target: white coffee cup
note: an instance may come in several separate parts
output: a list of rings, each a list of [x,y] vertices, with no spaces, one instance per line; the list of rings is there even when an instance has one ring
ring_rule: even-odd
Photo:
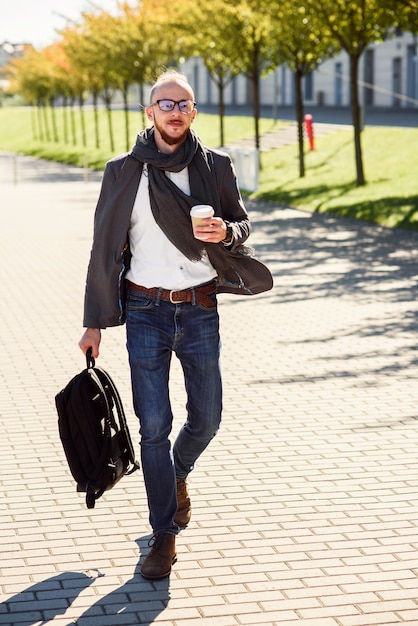
[[[205,223],[203,220],[214,215],[214,209],[209,205],[196,205],[191,208],[190,213],[191,219],[192,221],[193,233],[196,226],[201,225]]]

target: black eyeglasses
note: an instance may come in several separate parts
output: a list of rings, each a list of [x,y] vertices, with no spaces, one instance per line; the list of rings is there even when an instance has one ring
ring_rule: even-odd
[[[195,108],[196,102],[190,100],[186,100],[176,101],[169,99],[160,99],[150,104],[150,106],[158,105],[159,109],[164,112],[168,112],[173,111],[176,105],[178,105],[179,111],[186,114],[190,114]]]

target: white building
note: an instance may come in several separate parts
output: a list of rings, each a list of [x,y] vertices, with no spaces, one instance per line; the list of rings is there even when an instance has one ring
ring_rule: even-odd
[[[12,44],[6,41],[0,44],[0,90],[3,89],[4,90],[8,88],[9,82],[4,75],[4,69],[11,59],[22,57],[25,52],[30,44]]]
[[[14,58],[18,58],[22,56],[27,48],[30,44],[23,43],[15,44],[10,43],[6,41],[0,44],[0,75],[3,68],[7,65],[10,60]]]
[[[358,75],[360,100],[367,106],[382,107],[418,107],[418,53],[417,37],[408,32],[398,32],[396,36],[382,43],[371,45],[361,56]],[[307,104],[340,107],[350,106],[349,58],[346,52],[342,52],[326,61],[315,71],[304,79],[304,101]],[[261,105],[276,106],[290,106],[295,104],[295,91],[293,74],[286,66],[282,66],[261,80]],[[201,58],[193,58],[186,61],[181,70],[187,75],[195,91],[196,97],[201,105],[208,104],[216,105],[218,101],[217,87],[210,78]],[[251,87],[247,78],[239,75],[225,88],[225,105],[251,105]]]
[[[382,43],[371,45],[361,57],[358,75],[360,100],[363,105],[377,107],[418,107],[418,37],[406,32],[398,32],[394,37]],[[304,103],[313,106],[318,105],[322,106],[345,107],[350,106],[349,59],[347,53],[343,52],[326,61],[316,70],[304,79]],[[286,66],[281,66],[267,76],[261,79],[261,106],[293,106],[295,102],[295,89],[293,73]],[[181,69],[188,77],[200,105],[218,105],[218,90],[199,57],[186,60]],[[235,106],[247,106],[252,104],[252,86],[245,76],[239,75],[225,88],[225,104]],[[11,44],[5,41],[0,47],[0,82],[3,77],[1,71],[10,59],[22,55],[29,44]],[[138,100],[138,89],[132,88],[129,100],[135,104]],[[122,102],[120,95],[115,97],[114,103]]]

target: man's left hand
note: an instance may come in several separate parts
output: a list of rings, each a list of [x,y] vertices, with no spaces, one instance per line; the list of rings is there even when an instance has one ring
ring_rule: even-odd
[[[218,243],[222,241],[226,238],[227,230],[227,226],[223,219],[219,217],[209,217],[204,220],[205,223],[195,228],[195,237],[200,240],[206,242],[214,243]]]

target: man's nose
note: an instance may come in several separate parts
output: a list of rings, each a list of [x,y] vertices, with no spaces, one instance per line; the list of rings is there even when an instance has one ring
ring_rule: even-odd
[[[180,103],[175,102],[174,107],[171,112],[172,113],[183,113],[180,108]]]

